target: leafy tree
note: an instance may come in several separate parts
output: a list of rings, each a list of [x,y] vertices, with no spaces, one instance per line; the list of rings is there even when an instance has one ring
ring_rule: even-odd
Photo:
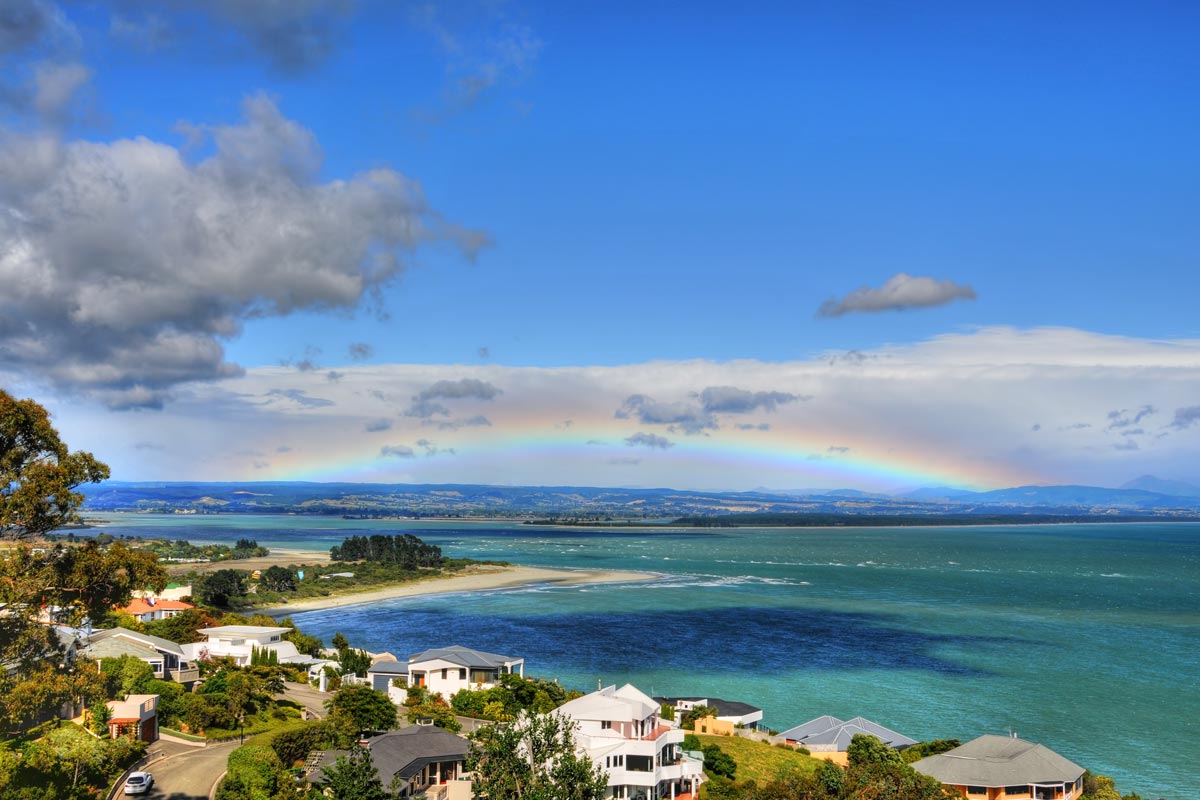
[[[849,766],[882,765],[899,765],[905,763],[897,750],[890,747],[877,737],[866,734],[855,734],[847,749],[847,758]]]
[[[339,652],[349,648],[349,642],[345,636],[340,632],[335,632],[331,642],[332,647]]]
[[[704,770],[712,775],[720,776],[731,780],[735,777],[737,766],[735,760],[721,749],[718,744],[703,745],[701,749],[704,755]]]
[[[365,685],[343,685],[325,704],[332,717],[340,717],[346,719],[356,731],[385,731],[396,727],[397,717],[397,709],[386,694]]]
[[[217,794],[217,800],[267,800],[276,796],[281,784],[292,784],[291,780],[273,749],[263,745],[247,745],[236,749],[230,754],[227,764],[227,774]]]
[[[177,643],[184,644],[205,641],[205,637],[197,631],[209,627],[213,627],[219,624],[219,620],[208,612],[201,609],[186,609],[170,617],[144,623],[143,629],[145,633],[161,637]]]
[[[902,759],[907,763],[913,763],[926,757],[943,753],[962,745],[960,739],[941,739],[918,743],[900,751]]]
[[[415,722],[424,718],[432,719],[435,726],[454,732],[461,730],[461,725],[457,720],[451,707],[439,694],[432,694],[424,687],[414,686],[408,688],[405,706],[409,709],[406,716],[409,722]]]
[[[227,608],[231,600],[246,594],[246,589],[243,572],[231,569],[222,569],[205,576],[202,580],[198,581],[195,590],[197,598],[204,604],[220,608]]]
[[[337,756],[333,765],[325,768],[323,780],[325,795],[333,800],[387,800],[388,796],[384,788],[368,751],[357,743],[346,756]]]
[[[483,726],[470,734],[471,747],[467,759],[467,768],[474,773],[474,795],[481,800],[599,800],[607,794],[607,775],[586,756],[576,753],[573,722],[558,713],[542,715],[524,715],[511,724]]]
[[[108,697],[113,698],[123,697],[127,695],[144,693],[154,678],[153,668],[148,663],[131,655],[123,655],[116,658],[106,658],[101,660],[100,671],[104,678]]]
[[[363,676],[371,665],[371,657],[366,651],[350,648],[339,651],[337,660],[343,675],[353,674]]]
[[[690,730],[694,729],[695,721],[700,718],[717,716],[717,708],[699,704],[686,712],[685,712],[681,720],[681,727],[686,730]]]
[[[1087,800],[1122,800],[1120,793],[1116,790],[1114,781],[1110,777],[1099,775],[1093,775],[1089,772],[1085,772],[1083,796]]]
[[[336,562],[345,561],[364,561],[396,564],[405,569],[414,570],[424,567],[440,567],[444,561],[439,547],[427,543],[415,536],[408,534],[390,536],[377,534],[369,536],[354,536],[344,539],[342,546],[333,546],[330,551],[332,560]]]
[[[265,570],[262,574],[259,586],[262,590],[277,592],[287,592],[294,591],[296,587],[296,579],[294,574],[287,568],[277,565],[273,565]]]
[[[674,706],[664,702],[660,707],[660,716],[663,720],[672,721],[675,719],[675,710]]]
[[[45,534],[74,519],[84,495],[74,491],[80,484],[99,482],[109,477],[109,468],[86,452],[70,452],[50,422],[48,412],[32,399],[18,400],[0,389],[0,538],[21,539]]]

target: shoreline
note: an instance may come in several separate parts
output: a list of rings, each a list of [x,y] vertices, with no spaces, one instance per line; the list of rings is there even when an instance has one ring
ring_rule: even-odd
[[[369,604],[397,598],[496,590],[543,585],[554,586],[577,586],[610,583],[641,582],[655,580],[661,577],[659,573],[616,570],[580,570],[515,565],[506,567],[485,567],[471,573],[430,579],[337,596],[306,599],[280,606],[273,606],[249,610],[249,613],[256,613],[278,618],[298,613]]]

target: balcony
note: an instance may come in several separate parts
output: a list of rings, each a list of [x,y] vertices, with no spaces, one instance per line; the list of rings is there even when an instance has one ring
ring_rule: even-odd
[[[165,679],[180,683],[189,683],[197,681],[201,678],[198,667],[182,669],[180,668],[167,669]]]

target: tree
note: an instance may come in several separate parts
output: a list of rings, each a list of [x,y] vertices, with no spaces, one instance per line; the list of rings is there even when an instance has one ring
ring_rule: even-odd
[[[685,712],[681,720],[681,728],[688,730],[694,729],[695,721],[700,718],[717,716],[717,708],[705,705],[698,705]]]
[[[333,765],[324,769],[323,781],[327,796],[334,800],[387,800],[387,795],[368,751],[357,743],[346,756],[337,756]]]
[[[123,655],[116,658],[106,658],[101,660],[100,671],[104,677],[108,696],[113,698],[144,693],[154,677],[153,669],[150,664],[132,655]]]
[[[197,632],[201,629],[218,626],[219,622],[215,616],[201,609],[186,609],[172,616],[142,624],[144,632],[182,644],[206,641],[206,637]]]
[[[50,423],[47,411],[32,399],[18,400],[0,389],[0,537],[20,539],[45,534],[72,520],[84,496],[74,491],[80,484],[99,482],[109,477],[109,468],[86,452],[70,452]]]
[[[245,595],[246,589],[242,571],[230,569],[222,569],[209,574],[199,581],[195,589],[197,598],[204,604],[220,608],[227,608],[231,599]]]
[[[294,591],[296,587],[296,580],[294,575],[290,570],[278,565],[273,565],[262,573],[259,587],[263,590],[275,592],[283,592]]]
[[[386,694],[365,685],[343,685],[325,704],[331,716],[343,719],[356,731],[385,731],[396,727],[397,717],[397,709]]]
[[[474,795],[481,800],[599,800],[607,794],[607,775],[586,756],[576,753],[573,722],[562,714],[552,713],[543,715],[523,715],[512,724],[483,726],[470,734],[471,747],[467,759],[467,767],[474,775]]]
[[[847,758],[849,766],[882,765],[898,765],[904,763],[898,751],[890,747],[877,737],[866,734],[855,734],[847,748]]]

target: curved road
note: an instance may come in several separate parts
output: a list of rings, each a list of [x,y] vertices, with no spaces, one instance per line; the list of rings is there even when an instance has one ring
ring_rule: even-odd
[[[150,800],[207,800],[220,777],[225,773],[228,756],[238,745],[237,741],[201,748],[196,748],[152,763],[145,768],[155,776],[154,786],[146,797]],[[118,800],[124,797],[118,793]]]

